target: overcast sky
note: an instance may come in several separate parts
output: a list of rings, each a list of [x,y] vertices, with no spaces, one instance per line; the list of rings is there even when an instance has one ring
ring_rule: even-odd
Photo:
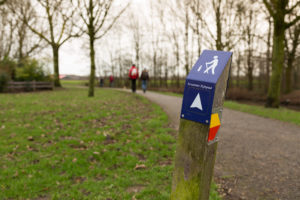
[[[83,38],[77,38],[69,41],[61,47],[60,52],[60,74],[63,75],[67,74],[82,75],[89,75],[90,69],[89,46],[85,44],[89,43],[88,39],[85,35]],[[101,45],[101,47],[106,46],[112,38],[118,36],[113,36],[113,31],[96,43],[96,53],[97,59],[105,62],[109,61],[108,59],[104,59],[109,55],[104,52],[109,49],[104,48],[99,49]],[[131,0],[131,4],[130,8],[122,16],[119,20],[119,23],[123,21],[125,16],[133,9],[137,12],[143,13],[146,12],[146,0]],[[127,1],[121,0],[116,0],[114,4],[125,6]],[[123,41],[122,45],[127,46],[123,43],[127,36],[123,37],[126,34],[122,35]],[[50,70],[52,70],[52,61],[49,65]],[[51,50],[48,54],[51,56]],[[128,37],[127,41],[131,40]]]
[[[141,27],[146,27],[146,23],[151,22],[150,5],[153,1],[146,0],[115,0],[115,5],[118,5],[118,10],[122,7],[126,5],[126,2],[130,1],[131,5],[118,21],[119,24],[116,24],[116,30],[111,30],[106,36],[96,43],[96,64],[97,68],[104,63],[110,63],[110,50],[113,54],[116,49],[125,49],[129,54],[133,56],[132,59],[134,62],[134,50],[132,40],[133,32],[128,29],[124,29],[124,24],[128,24],[130,12],[138,16]],[[72,39],[62,46],[60,50],[60,74],[63,75],[67,74],[82,75],[89,75],[90,71],[89,46],[88,47],[89,41],[86,35],[85,37]],[[265,20],[262,19],[266,16],[262,15],[261,20],[259,20],[256,27],[258,31],[257,34],[263,34],[268,30],[268,26]],[[142,30],[143,34],[143,40],[149,43],[142,46],[141,53],[149,51],[151,40],[149,32]],[[215,32],[215,24],[213,19],[211,19],[210,28],[211,32]],[[261,52],[265,51],[264,46],[256,46]],[[47,54],[49,58],[53,57],[52,56],[50,47]],[[53,66],[50,58],[49,61],[49,69],[52,70]],[[166,26],[175,25],[173,20],[171,24],[167,22]],[[205,15],[206,19],[210,19],[210,15]],[[209,48],[203,45],[201,50]],[[172,52],[171,48],[167,54]],[[184,75],[184,68],[182,68],[182,72]],[[97,77],[100,72],[96,72]]]

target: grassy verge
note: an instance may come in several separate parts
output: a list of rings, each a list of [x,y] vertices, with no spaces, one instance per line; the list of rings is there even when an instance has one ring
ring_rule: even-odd
[[[140,96],[109,90],[96,90],[95,98],[88,98],[86,89],[75,88],[48,92],[20,94],[0,94],[0,199],[82,199],[113,200],[130,200],[134,199],[155,200],[169,199],[173,167],[173,159],[175,147],[174,131],[167,127],[168,120],[166,114],[158,107]],[[220,199],[213,188],[211,199]]]
[[[63,87],[68,87],[81,86],[85,86],[88,82],[88,80],[61,80],[61,85],[62,83]]]
[[[300,126],[300,112],[295,111],[284,108],[274,109],[270,108],[266,108],[262,106],[258,106],[243,104],[231,101],[226,101],[224,105],[227,108],[240,111],[245,112],[264,117],[292,123],[296,124]]]
[[[256,115],[264,117],[292,123],[299,125],[300,125],[300,112],[284,108],[277,109],[267,108],[260,106],[244,104],[232,101],[225,101],[224,106],[225,107],[231,109]],[[182,97],[182,94],[180,94],[169,92],[159,92],[159,93],[173,96]]]

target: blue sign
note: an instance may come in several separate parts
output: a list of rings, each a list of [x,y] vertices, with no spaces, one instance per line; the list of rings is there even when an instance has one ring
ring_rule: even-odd
[[[211,117],[215,91],[215,87],[226,66],[230,60],[232,52],[215,51],[209,50],[204,50],[200,57],[188,75],[186,80],[183,100],[181,114],[181,118],[190,120],[202,123],[209,124]]]

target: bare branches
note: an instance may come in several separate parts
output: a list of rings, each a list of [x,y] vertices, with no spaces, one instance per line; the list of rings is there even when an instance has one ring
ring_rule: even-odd
[[[87,28],[86,29],[82,28],[86,34],[90,34],[91,29],[90,31],[86,30],[92,28],[92,34],[94,34],[94,39],[99,39],[103,37],[113,26],[119,18],[129,6],[129,4],[128,4],[121,9],[115,16],[108,18],[110,13],[111,5],[112,7],[113,0],[106,0],[100,1],[90,0],[86,0],[82,1],[78,0],[78,3],[79,7],[83,7],[83,9],[79,9],[79,15]]]
[[[290,22],[285,24],[285,28],[287,29],[294,25],[300,20],[300,16],[297,16],[295,19]]]
[[[119,14],[115,16],[113,20],[107,27],[103,32],[103,33],[95,37],[97,39],[99,39],[103,37],[113,26],[119,18],[124,12],[128,7],[129,5],[128,3],[127,6],[126,6],[118,13]],[[100,30],[101,28],[99,25],[99,29],[96,30],[96,32]]]
[[[94,96],[94,85],[96,64],[95,59],[95,41],[103,37],[112,27],[128,6],[128,5],[123,8],[118,14],[109,19],[111,6],[112,6],[113,0],[76,0],[79,7],[79,14],[84,24],[85,28],[81,27],[82,33],[86,33],[89,37],[90,49],[91,70],[90,74],[89,89],[88,96],[90,97]],[[82,8],[83,5],[83,10]]]
[[[30,21],[24,15],[24,21],[31,31],[47,42],[50,45],[60,46],[72,37],[75,37],[79,34],[73,34],[75,25],[74,18],[75,12],[75,8],[71,2],[61,0],[57,1],[43,0],[37,0],[38,4],[43,8],[46,15],[45,21]],[[48,28],[39,25],[38,27],[36,23],[44,24],[45,22],[48,24]],[[48,34],[44,34],[47,32]]]
[[[287,12],[285,13],[289,14],[293,12],[295,8],[299,7],[300,7],[300,1],[298,1],[295,5],[285,11]],[[300,8],[298,8],[298,9],[299,9]]]
[[[273,10],[274,10],[271,5],[271,3],[266,0],[263,0],[263,2],[265,5],[267,9],[272,17],[275,17],[275,14]]]

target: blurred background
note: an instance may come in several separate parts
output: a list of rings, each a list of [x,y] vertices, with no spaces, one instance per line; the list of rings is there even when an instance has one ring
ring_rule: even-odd
[[[234,0],[186,0],[182,1],[174,0],[166,1],[158,0],[150,1],[142,0],[124,1],[118,0],[88,1],[74,1],[62,0],[58,1],[40,0],[2,0],[0,10],[0,77],[9,81],[29,81],[54,80],[55,86],[61,86],[58,79],[69,80],[88,80],[85,85],[99,86],[100,77],[104,80],[104,86],[109,86],[109,76],[114,76],[114,87],[129,87],[128,72],[132,64],[136,64],[140,72],[144,69],[149,70],[150,80],[149,87],[153,90],[168,91],[182,93],[186,76],[204,49],[220,50],[233,52],[233,56],[229,87],[226,98],[248,102],[256,102],[273,107],[283,104],[296,107],[300,105],[300,89],[299,6],[299,1],[293,0],[272,1]]]

